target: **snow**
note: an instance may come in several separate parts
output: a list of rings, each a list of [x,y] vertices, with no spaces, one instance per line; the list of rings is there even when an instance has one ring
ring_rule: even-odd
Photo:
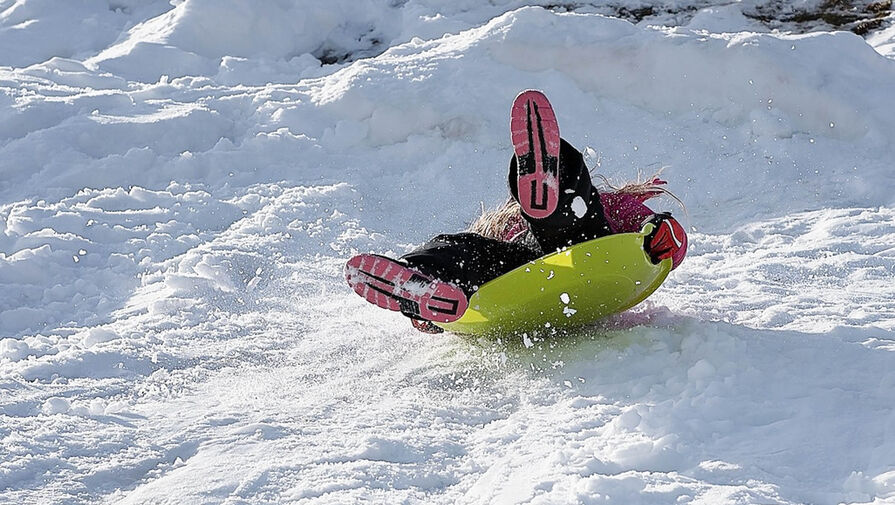
[[[576,217],[581,217],[585,215],[587,211],[587,205],[583,198],[576,196],[573,200],[571,204],[571,208]]]
[[[862,37],[846,32],[772,30],[746,15],[762,2],[691,2],[680,16],[661,9],[636,23],[611,17],[606,3],[581,3],[555,12],[518,1],[209,1],[0,0],[0,439],[0,503],[712,503],[895,503],[895,184],[895,56],[890,25]],[[595,171],[618,183],[658,171],[687,208],[661,203],[687,225],[689,256],[652,297],[631,311],[564,335],[551,330],[487,340],[417,333],[402,316],[370,306],[345,286],[341,266],[356,251],[398,255],[434,234],[461,230],[483,205],[493,207],[506,198],[505,168],[510,154],[507,111],[517,91],[542,88],[553,102],[564,137],[583,151]]]

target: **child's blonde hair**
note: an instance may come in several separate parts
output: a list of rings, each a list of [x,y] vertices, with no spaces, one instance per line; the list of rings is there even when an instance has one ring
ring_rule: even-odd
[[[475,221],[468,227],[468,231],[482,235],[486,237],[502,240],[506,238],[511,229],[522,222],[521,205],[514,199],[510,197],[505,202],[495,209],[486,210],[482,203],[481,213]]]
[[[659,196],[666,195],[673,199],[681,208],[686,214],[686,208],[682,201],[673,193],[664,187],[665,181],[659,177],[666,167],[662,167],[650,176],[644,179],[641,172],[638,172],[638,176],[635,182],[627,182],[620,186],[616,186],[607,178],[600,174],[594,174],[603,181],[604,185],[617,194],[627,194],[638,198],[643,201]]]

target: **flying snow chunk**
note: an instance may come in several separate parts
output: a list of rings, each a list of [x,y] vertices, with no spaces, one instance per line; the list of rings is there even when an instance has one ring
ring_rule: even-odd
[[[571,207],[573,212],[577,218],[583,217],[586,213],[588,209],[587,204],[581,196],[576,196],[571,203]]]

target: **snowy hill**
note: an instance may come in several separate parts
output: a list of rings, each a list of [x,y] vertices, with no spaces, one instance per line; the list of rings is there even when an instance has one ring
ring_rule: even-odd
[[[865,38],[812,20],[807,27],[777,2],[575,2],[546,9],[520,1],[297,1],[200,0],[139,2],[0,0],[0,468],[0,503],[706,503],[895,503],[895,115],[895,36],[883,13],[864,1],[845,27],[870,29]],[[566,335],[486,340],[416,333],[402,316],[370,307],[343,284],[341,265],[355,252],[401,253],[435,233],[456,231],[505,198],[509,107],[518,90],[542,88],[555,106],[563,136],[585,152],[595,171],[618,183],[660,169],[688,210],[664,202],[689,228],[692,249],[684,263],[649,300],[632,311]]]

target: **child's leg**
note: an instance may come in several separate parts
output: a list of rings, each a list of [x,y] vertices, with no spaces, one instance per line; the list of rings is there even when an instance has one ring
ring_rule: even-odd
[[[533,234],[546,254],[567,246],[611,234],[597,190],[593,187],[588,170],[581,153],[562,138],[559,156],[559,181],[558,202],[555,211],[545,218],[538,219],[523,213]],[[511,194],[515,199],[519,199],[517,184],[517,159],[514,155],[510,161],[508,180]]]
[[[419,248],[400,258],[410,266],[444,281],[458,285],[469,297],[485,283],[539,256],[539,252],[521,244],[502,241],[467,232],[463,233],[438,235]]]
[[[462,233],[437,236],[419,248],[397,260],[370,254],[357,255],[347,262],[345,273],[348,284],[369,302],[390,310],[399,311],[412,318],[441,322],[450,322],[460,319],[467,307],[469,298],[483,284],[537,257],[540,253],[520,244],[503,242],[472,233]]]

